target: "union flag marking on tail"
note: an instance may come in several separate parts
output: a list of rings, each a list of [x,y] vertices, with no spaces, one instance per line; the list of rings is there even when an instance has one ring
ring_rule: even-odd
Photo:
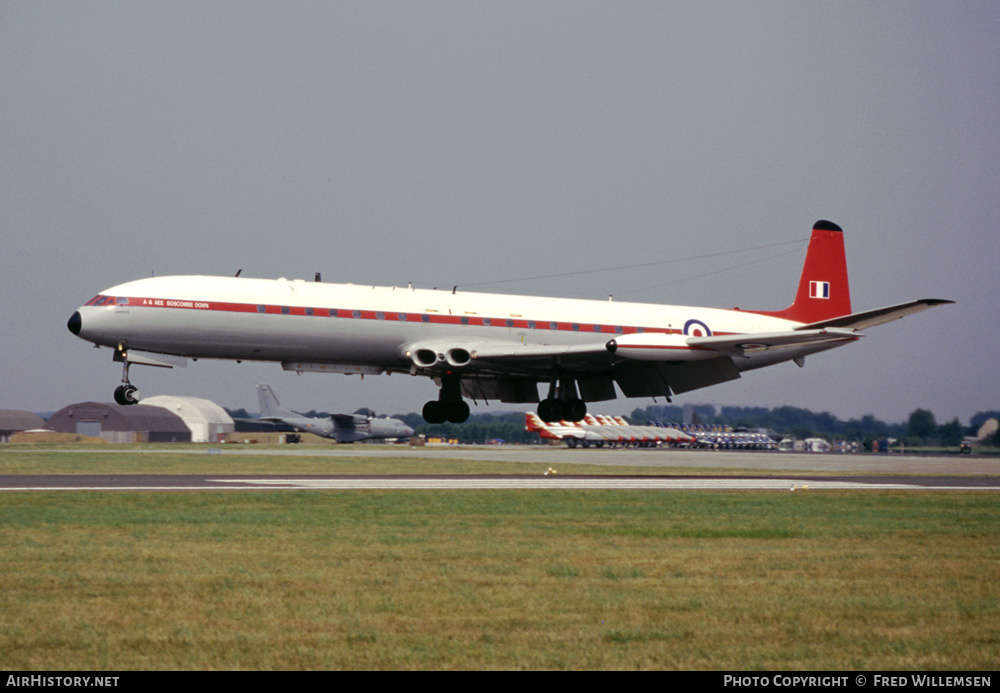
[[[830,299],[830,282],[816,281],[810,281],[810,298],[825,299]]]

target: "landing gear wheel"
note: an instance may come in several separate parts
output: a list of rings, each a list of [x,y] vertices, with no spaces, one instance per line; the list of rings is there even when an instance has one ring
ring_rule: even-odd
[[[426,422],[430,424],[438,424],[448,422],[457,424],[466,422],[470,415],[470,408],[467,402],[463,400],[452,402],[448,402],[437,400],[433,400],[426,403],[423,408],[422,413]]]
[[[553,398],[546,398],[539,403],[538,410],[538,415],[544,422],[556,422],[562,420],[566,415],[566,407],[563,401]]]
[[[444,423],[447,419],[445,404],[437,400],[427,401],[423,408],[422,414],[425,421],[429,424],[437,424]]]
[[[566,404],[566,418],[571,421],[579,421],[583,420],[587,413],[587,404],[581,399],[575,398],[567,401]]]
[[[470,408],[467,402],[460,400],[461,401],[447,403],[446,408],[446,418],[449,422],[458,424],[466,422],[470,415]]]
[[[118,386],[114,393],[114,398],[117,403],[124,406],[133,405],[138,403],[140,399],[140,391],[134,386],[130,384]]]

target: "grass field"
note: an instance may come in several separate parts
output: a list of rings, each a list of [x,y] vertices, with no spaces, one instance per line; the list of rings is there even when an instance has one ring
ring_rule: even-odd
[[[41,492],[0,494],[0,660],[7,670],[230,669],[996,669],[1000,655],[1000,494],[951,492],[804,492],[484,491],[232,492],[169,493]]]
[[[266,454],[265,445],[240,449],[241,454],[228,454],[229,450],[221,449],[218,454],[192,454],[181,449],[190,445],[111,446],[109,451],[82,451],[70,446],[0,446],[0,474],[286,474],[290,475],[343,474],[542,474],[549,464],[508,461],[433,458],[433,454],[421,453],[421,458],[410,457],[312,456],[307,454],[286,456]],[[558,470],[561,474],[649,475],[691,474],[692,469],[683,467],[662,467],[596,466],[592,464],[575,464],[560,460]],[[757,470],[725,469],[725,473],[765,475],[773,472]],[[289,446],[266,446],[273,452],[289,452]],[[295,447],[292,452],[309,453],[309,448]],[[774,471],[776,475],[788,476],[788,471]],[[374,446],[356,446],[370,451]],[[698,469],[699,473],[712,470]]]

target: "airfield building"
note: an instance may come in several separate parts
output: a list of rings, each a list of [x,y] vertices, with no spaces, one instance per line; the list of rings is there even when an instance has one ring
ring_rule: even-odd
[[[44,419],[34,413],[18,410],[0,409],[0,442],[8,442],[9,438],[12,434],[29,430],[45,428],[46,424]]]
[[[174,413],[162,407],[143,404],[126,408],[113,403],[83,402],[67,406],[54,414],[45,426],[52,431],[104,438],[108,443],[137,442],[192,442],[192,432],[181,418]]]
[[[191,442],[219,442],[227,434],[235,431],[235,422],[224,409],[211,401],[199,398],[161,395],[147,398],[143,400],[143,404],[164,408],[181,418],[191,432]]]

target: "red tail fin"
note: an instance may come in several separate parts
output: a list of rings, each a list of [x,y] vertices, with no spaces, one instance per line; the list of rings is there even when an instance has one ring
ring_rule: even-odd
[[[831,221],[820,220],[814,224],[796,296],[792,305],[783,311],[771,312],[758,311],[763,314],[804,323],[811,323],[851,314],[851,306],[846,259],[842,229]]]

